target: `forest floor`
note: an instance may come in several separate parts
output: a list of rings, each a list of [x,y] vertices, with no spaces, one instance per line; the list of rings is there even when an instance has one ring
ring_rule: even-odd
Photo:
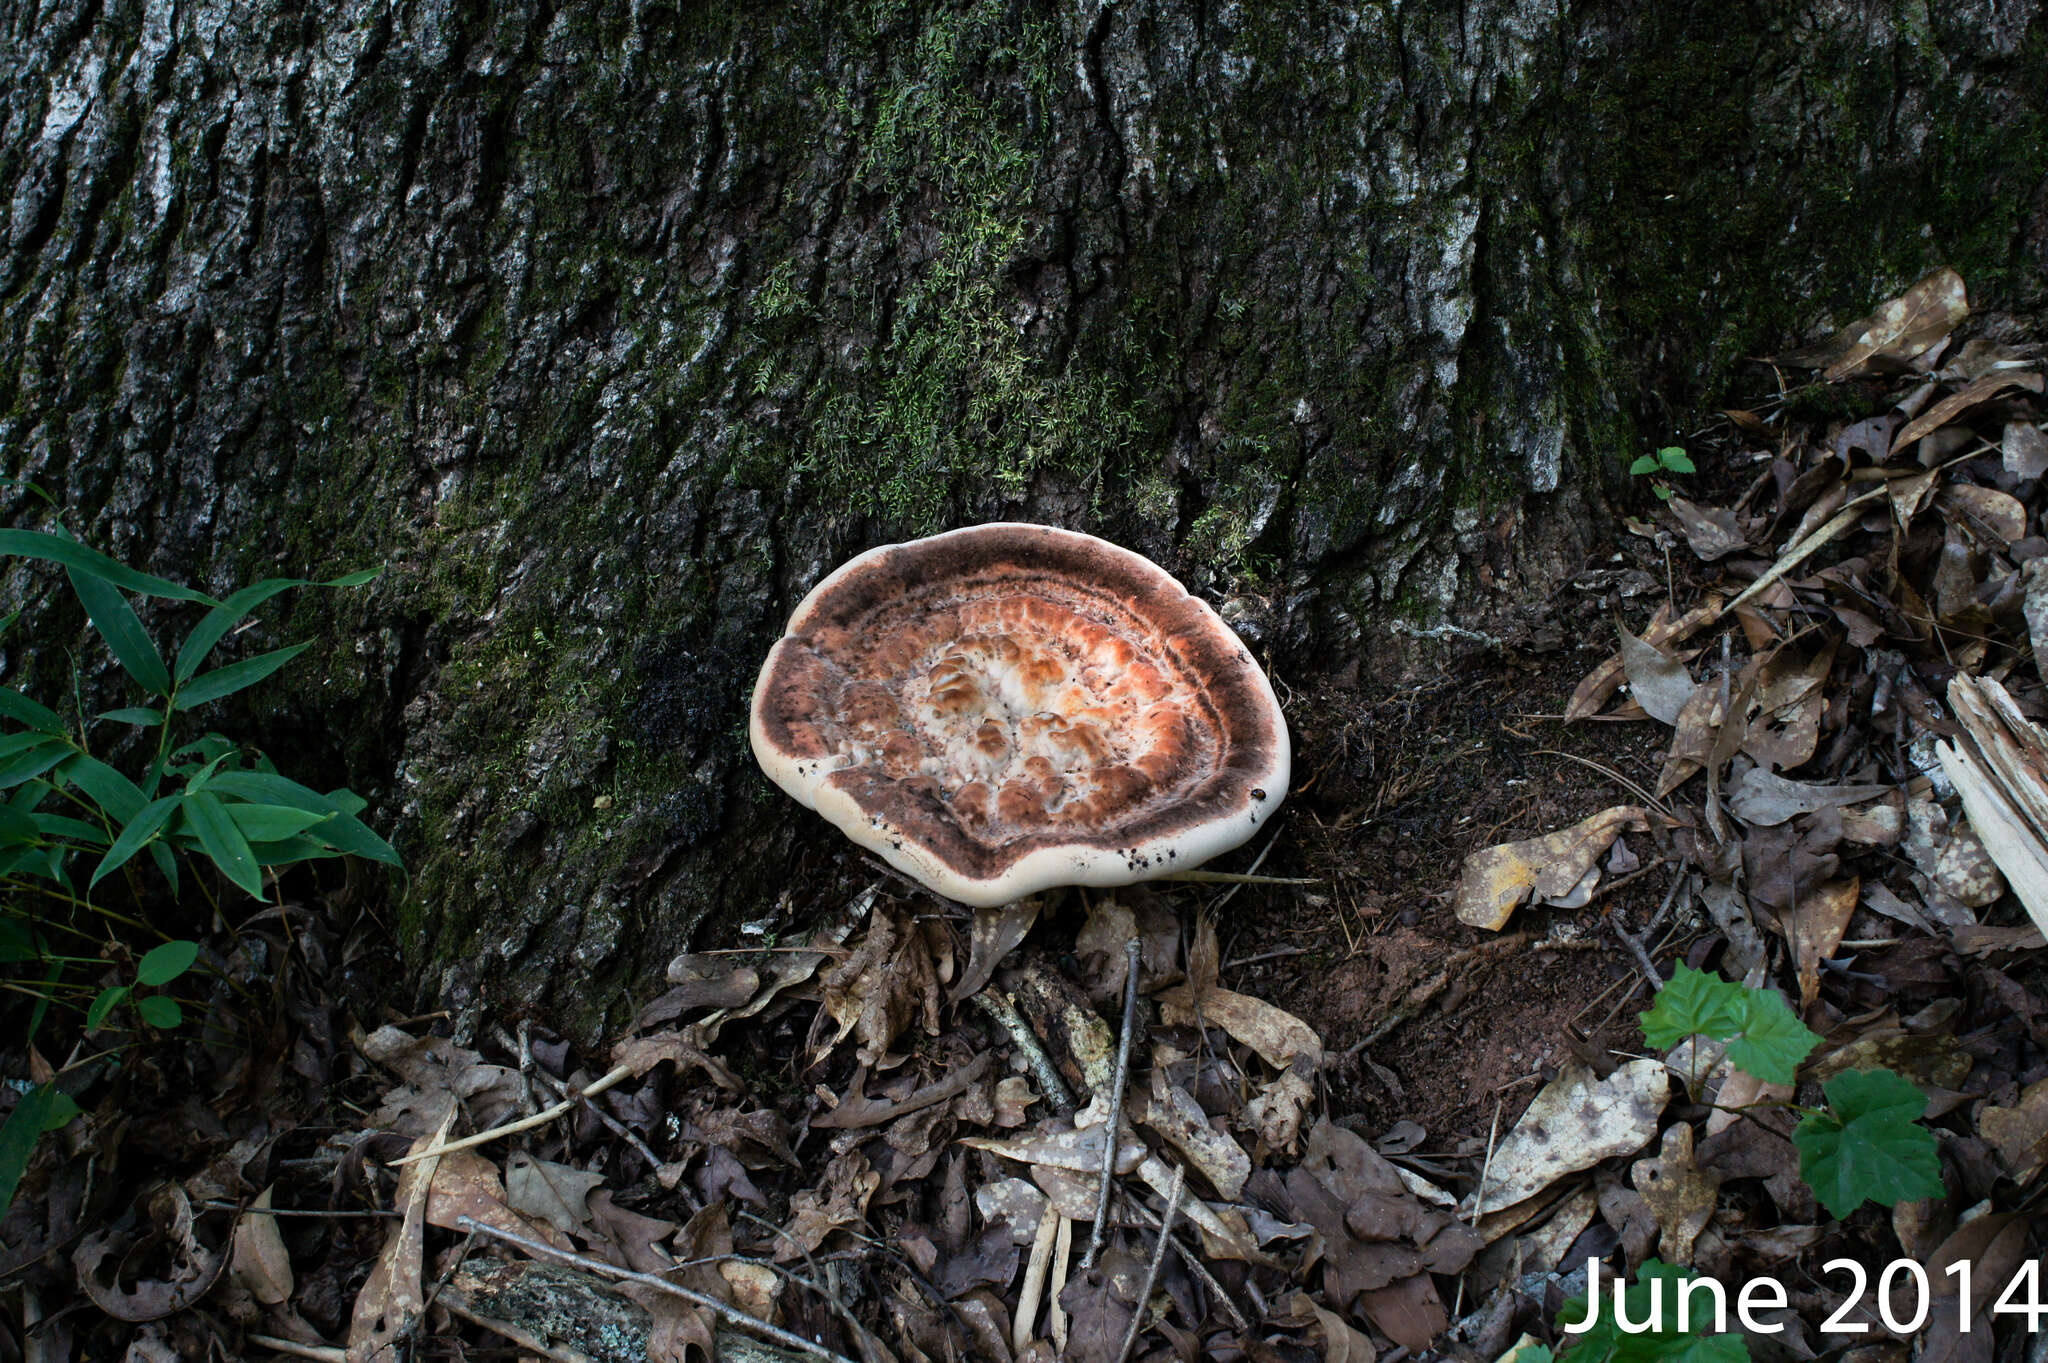
[[[375,965],[342,900],[271,910],[207,946],[216,988],[199,1043],[143,1047],[35,1157],[0,1234],[5,1357],[623,1358],[1366,1359],[1787,1361],[1844,1352],[1858,1363],[2041,1363],[2048,1353],[2043,1202],[2048,1152],[2048,750],[2040,747],[2048,596],[2040,347],[1958,330],[1960,283],[1935,275],[1829,344],[1768,370],[1709,437],[1643,471],[1657,489],[1610,550],[1527,614],[1517,638],[1426,643],[1414,677],[1283,690],[1296,743],[1295,788],[1271,832],[1216,865],[1237,879],[1064,893],[995,910],[960,909],[877,870],[773,939],[686,954],[608,1057],[580,1056],[540,1027],[503,1018],[456,1042],[447,1016],[356,1018],[331,980]],[[1779,1285],[1751,1318],[1646,1333],[1564,1331],[1589,1264],[1633,1284],[1631,1315],[1683,1273]]]

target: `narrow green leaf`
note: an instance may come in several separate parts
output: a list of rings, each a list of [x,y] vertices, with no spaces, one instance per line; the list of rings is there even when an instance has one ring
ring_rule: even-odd
[[[129,568],[113,559],[74,540],[47,532],[16,530],[0,530],[0,555],[13,555],[59,563],[71,572],[88,576],[127,591],[164,598],[214,604],[213,599],[199,592]]]
[[[1916,1120],[1928,1107],[1928,1096],[1899,1074],[1887,1069],[1843,1072],[1823,1085],[1830,1109],[1804,1116],[1792,1135],[1800,1156],[1801,1174],[1829,1213],[1844,1218],[1868,1200],[1887,1205],[1945,1194],[1936,1136]]]
[[[305,579],[266,579],[242,588],[208,613],[188,636],[177,657],[175,675],[180,684],[192,677],[205,658],[233,626],[255,609],[286,590],[309,586],[350,587],[361,585],[377,576],[382,569],[367,569],[322,582]]]
[[[166,796],[149,803],[125,824],[111,847],[94,872],[89,883],[94,886],[130,859],[146,844],[156,847],[161,846],[150,842],[179,804],[179,796]]]
[[[162,987],[187,972],[197,959],[199,948],[195,941],[175,940],[163,944],[151,950],[137,964],[137,983],[152,987]]]
[[[34,843],[40,838],[40,830],[34,818],[5,803],[0,803],[0,844]]]
[[[41,775],[74,751],[66,740],[48,737],[40,743],[10,757],[0,761],[0,789],[8,789]]]
[[[304,834],[282,840],[250,843],[252,854],[260,865],[280,867],[304,861],[339,857],[348,854]]]
[[[109,840],[103,830],[80,820],[56,814],[37,813],[29,817],[41,836],[97,847],[105,847]]]
[[[36,948],[33,940],[26,929],[12,919],[0,918],[0,963],[10,964],[39,959],[41,954]]]
[[[90,1032],[97,1029],[116,1006],[129,996],[130,986],[118,985],[106,988],[97,995],[87,1011],[85,1022],[86,1030]]]
[[[138,1012],[146,1023],[161,1030],[169,1030],[179,1025],[183,1018],[182,1008],[175,1000],[159,995],[151,995],[138,1000]]]
[[[231,881],[255,898],[263,899],[261,874],[245,839],[219,800],[211,792],[189,791],[180,798],[183,815],[207,855]]]
[[[237,771],[219,773],[212,781],[214,790],[255,803],[279,804],[335,815],[333,819],[319,826],[319,837],[342,851],[396,867],[403,863],[391,846],[340,805],[335,797],[323,795],[275,773]],[[341,791],[335,795],[353,797],[349,792]]]
[[[161,725],[164,717],[161,711],[150,707],[124,707],[100,713],[94,717],[99,720],[135,725],[152,726]]]
[[[47,1083],[37,1085],[19,1099],[0,1132],[0,1216],[4,1216],[11,1204],[38,1141],[47,1129],[54,1107],[55,1090]]]
[[[181,711],[224,697],[266,678],[304,651],[310,644],[300,643],[220,668],[198,677],[182,688],[176,697],[175,708]]]
[[[49,743],[53,737],[43,732],[30,730],[0,736],[0,761],[25,751]]]
[[[122,592],[110,582],[81,571],[69,570],[68,575],[74,589],[92,622],[124,669],[147,690],[155,694],[167,694],[171,684],[168,669]]]
[[[310,584],[302,579],[273,578],[257,582],[236,592],[208,613],[193,630],[180,649],[176,662],[176,677],[181,684],[194,675],[206,657],[232,627],[260,605],[289,589]]]
[[[90,756],[78,754],[60,765],[53,774],[59,780],[76,787],[120,823],[131,821],[148,802],[140,787],[119,771]]]
[[[295,836],[334,816],[287,806],[233,802],[226,805],[229,815],[251,843],[281,841]]]
[[[51,709],[10,688],[0,687],[0,714],[48,734],[62,736],[67,732],[61,717]]]
[[[148,848],[153,860],[170,885],[174,894],[178,892],[180,887],[180,877],[177,859],[171,848],[160,840],[148,843]]]

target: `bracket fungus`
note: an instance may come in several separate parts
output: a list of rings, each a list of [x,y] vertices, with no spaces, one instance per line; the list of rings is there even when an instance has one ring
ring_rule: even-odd
[[[763,770],[788,793],[939,894],[970,905],[995,906],[1053,886],[1119,886],[1192,867],[1249,839],[1286,795],[1290,771],[1289,735],[1271,684],[1239,639],[1211,608],[1146,558],[1092,536],[1033,524],[993,523],[872,549],[827,575],[801,603],[761,670],[751,703],[750,740]]]

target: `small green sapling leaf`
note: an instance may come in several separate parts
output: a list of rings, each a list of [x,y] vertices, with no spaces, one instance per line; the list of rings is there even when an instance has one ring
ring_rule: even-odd
[[[137,979],[140,984],[153,987],[160,987],[180,977],[190,969],[196,960],[199,949],[195,941],[175,940],[160,945],[145,955],[138,964]]]
[[[1944,1194],[1938,1147],[1934,1134],[1916,1120],[1927,1110],[1928,1096],[1893,1070],[1879,1069],[1841,1073],[1823,1086],[1829,1109],[1804,1116],[1792,1135],[1801,1160],[1801,1174],[1831,1215],[1844,1218],[1868,1200],[1890,1205]]]

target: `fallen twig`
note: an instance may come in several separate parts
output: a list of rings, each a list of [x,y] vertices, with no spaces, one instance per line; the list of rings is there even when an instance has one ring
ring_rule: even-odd
[[[1113,1184],[1132,1040],[1135,1029],[1141,945],[1137,938],[1131,938],[1125,945],[1126,973],[1123,1017],[1111,1087],[1110,1102],[1106,1117],[1106,1137],[1095,1211],[1088,1248],[1082,1260],[1083,1271],[1093,1267],[1106,1235],[1108,1214]]]
[[[398,1167],[451,1152],[467,1149],[546,1124],[574,1110],[582,1099],[605,1091],[633,1075],[636,1067],[622,1064],[573,1095],[535,1115],[392,1161],[391,1167]]]
[[[1078,1104],[1071,1090],[1008,995],[997,989],[986,988],[971,997],[972,1001],[1002,1027],[1025,1058],[1026,1063],[1044,1098],[1063,1117],[1071,1114]]]
[[[1144,1324],[1146,1313],[1170,1239],[1173,1224],[1185,1182],[1185,1168],[1176,1163],[1172,1183],[1166,1197],[1166,1205],[1142,1287],[1138,1295],[1134,1311],[1115,1363],[1127,1363]]]

